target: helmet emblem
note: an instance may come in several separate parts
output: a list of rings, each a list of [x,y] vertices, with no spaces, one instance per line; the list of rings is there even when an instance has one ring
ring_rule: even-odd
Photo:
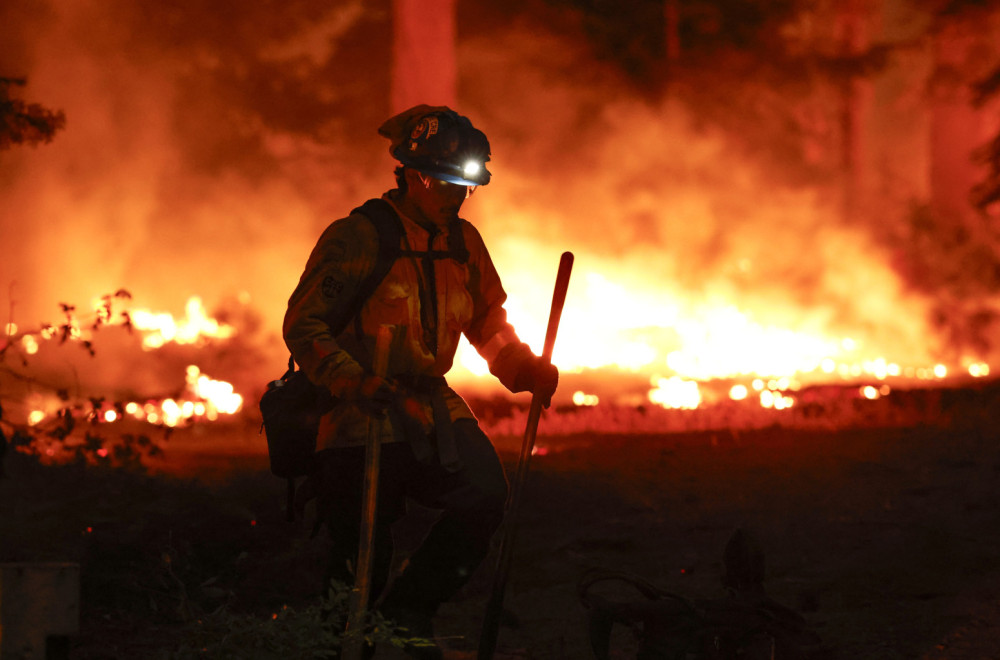
[[[425,139],[430,137],[438,132],[439,123],[437,117],[429,116],[421,119],[414,127],[410,136],[411,140],[417,140],[426,133]]]

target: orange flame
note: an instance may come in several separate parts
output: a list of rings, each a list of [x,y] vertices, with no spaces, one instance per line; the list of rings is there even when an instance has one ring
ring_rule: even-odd
[[[168,313],[157,313],[146,310],[132,310],[130,313],[132,325],[144,333],[143,346],[147,349],[158,348],[169,342],[181,344],[194,344],[208,337],[225,339],[233,336],[236,332],[233,327],[219,322],[207,316],[200,297],[192,296],[186,304],[186,318],[178,320]]]
[[[242,410],[243,398],[229,382],[213,379],[202,373],[197,365],[189,365],[186,370],[186,392],[180,399],[147,400],[143,403],[131,401],[118,410],[111,403],[92,413],[94,421],[108,423],[119,421],[126,416],[152,424],[173,427],[195,420],[203,419],[213,421],[221,415],[232,415]],[[121,320],[109,317],[105,301],[98,301],[94,306],[99,319],[108,324],[123,324],[127,322],[140,331],[144,350],[155,350],[170,342],[181,344],[199,344],[209,339],[226,339],[236,335],[236,329],[211,318],[206,314],[201,298],[194,296],[187,301],[185,318],[177,320],[170,313],[156,313],[145,310],[134,310],[122,315]],[[56,400],[44,401],[36,395],[30,403],[26,422],[32,426],[38,425],[62,408],[62,402]],[[48,340],[60,335],[61,328],[47,326],[35,333],[26,333],[18,338],[22,348],[29,356],[38,352],[41,340]],[[67,338],[71,341],[84,340],[84,334],[77,320],[70,317],[64,327],[68,329]],[[9,339],[15,335],[17,328],[14,324],[8,324],[6,330]]]
[[[749,399],[751,385],[762,407],[783,411],[795,406],[795,393],[805,381],[825,382],[867,380],[877,382],[872,391],[881,392],[877,383],[892,379],[935,380],[966,374],[974,379],[990,375],[989,364],[967,357],[961,365],[903,365],[871,352],[878,350],[854,338],[830,335],[819,329],[800,330],[758,323],[750,313],[724,301],[691,303],[662,292],[632,290],[597,272],[584,272],[572,286],[552,360],[564,374],[580,373],[590,369],[606,368],[649,375],[651,386],[647,396],[650,402],[669,409],[690,409],[704,405],[698,384],[718,379],[746,381],[732,386],[728,397],[733,400]],[[508,299],[508,318],[538,354],[541,347],[531,342],[544,336],[545,320],[526,308],[546,309],[541,297]],[[488,367],[471,346],[463,342],[456,357],[455,377],[488,375]],[[573,397],[574,406],[597,405],[579,391]],[[536,272],[531,277],[536,282],[548,279]]]

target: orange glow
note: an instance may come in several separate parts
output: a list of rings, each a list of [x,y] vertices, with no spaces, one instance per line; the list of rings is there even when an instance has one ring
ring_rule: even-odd
[[[177,320],[169,313],[157,313],[146,310],[131,310],[130,315],[133,326],[144,333],[143,346],[148,349],[158,348],[169,342],[175,342],[179,344],[193,344],[208,338],[226,339],[235,335],[235,329],[207,316],[200,297],[194,296],[187,301],[185,318]]]
[[[237,334],[235,328],[207,317],[200,297],[194,296],[187,301],[185,318],[176,320],[169,313],[154,313],[143,310],[136,310],[118,315],[109,312],[109,307],[102,301],[95,304],[95,312],[99,321],[92,330],[89,323],[84,324],[86,334],[77,319],[68,314],[65,324],[44,326],[36,332],[23,334],[16,339],[26,355],[37,355],[41,346],[40,342],[52,339],[75,341],[89,340],[99,324],[116,325],[129,323],[141,333],[143,350],[151,350],[172,342],[180,344],[200,344],[209,340],[225,340]],[[106,405],[92,411],[91,420],[114,424],[126,416],[155,425],[178,426],[193,420],[216,420],[221,415],[233,415],[242,409],[243,399],[231,383],[206,377],[196,365],[187,366],[185,374],[186,392],[178,399],[148,400],[143,402],[131,401],[120,404],[121,408]],[[39,425],[61,405],[52,402],[46,402],[36,397],[32,409],[27,415],[26,422],[32,426]],[[7,332],[18,332],[17,326],[11,322],[5,328]]]
[[[1000,350],[952,346],[935,313],[942,297],[910,280],[922,269],[950,271],[961,259],[908,260],[920,242],[895,240],[892,229],[911,229],[911,207],[966,176],[938,159],[943,136],[972,134],[973,128],[937,133],[942,104],[923,97],[936,56],[927,49],[908,49],[909,65],[870,72],[879,97],[843,97],[838,82],[817,80],[787,98],[763,80],[733,80],[724,67],[714,67],[704,85],[739,83],[738,97],[779,112],[716,114],[741,121],[717,121],[699,105],[715,95],[652,87],[640,94],[615,65],[593,58],[593,45],[560,29],[524,31],[518,21],[462,36],[463,79],[478,81],[459,108],[487,131],[495,152],[496,182],[468,200],[461,212],[481,231],[508,293],[507,314],[521,337],[540,353],[558,253],[571,249],[577,260],[553,360],[566,377],[598,369],[630,377],[652,404],[666,408],[702,407],[719,398],[782,410],[794,405],[800,386],[837,382],[849,389],[899,387],[895,378],[925,382],[988,377]],[[157,364],[197,361],[186,349],[243,334],[248,348],[283,359],[280,315],[323,224],[392,185],[391,166],[375,169],[373,142],[383,160],[388,156],[375,134],[386,99],[367,93],[349,114],[310,119],[311,102],[278,121],[260,95],[218,90],[219,63],[266,64],[264,69],[240,71],[245,82],[283,74],[321,101],[339,88],[325,63],[354,46],[348,28],[362,11],[353,10],[316,23],[324,29],[285,41],[265,24],[240,23],[232,44],[212,32],[213,21],[189,23],[197,56],[168,36],[188,19],[182,9],[162,10],[169,21],[147,20],[146,11],[110,13],[96,33],[86,21],[111,11],[95,0],[49,4],[51,12],[15,12],[11,32],[33,36],[18,42],[18,58],[41,101],[66,111],[73,125],[43,149],[15,151],[0,219],[0,242],[14,247],[0,264],[0,282],[22,281],[10,295],[20,318],[4,327],[11,348],[30,356],[64,336],[59,326],[22,335],[41,305],[57,300],[83,300],[118,283],[147,298],[127,318],[146,351],[169,346]],[[241,365],[239,382],[222,371],[222,359],[199,362],[219,380],[188,370],[184,389],[156,383],[154,401],[141,396],[116,416],[176,426],[192,419],[216,419],[243,409],[242,383],[273,379],[274,362],[255,373]],[[836,10],[802,12],[813,29],[772,35],[805,52],[822,52]],[[211,319],[202,301],[235,299],[260,317],[248,330],[230,318]],[[485,362],[464,342],[449,379],[491,378]],[[584,386],[566,378],[556,398],[581,406],[608,404]],[[211,131],[188,115],[222,108],[240,121],[216,121]],[[889,36],[900,27],[872,6],[873,30]],[[835,99],[859,103],[848,135]],[[122,323],[106,297],[93,308],[103,323]],[[508,81],[497,70],[518,71],[521,94],[498,93]],[[857,197],[858,213],[843,213],[844,183]],[[779,148],[759,150],[747,138],[773,136]],[[191,88],[205,91],[196,108],[182,102]],[[559,75],[569,63],[589,72],[587,78]],[[91,331],[85,322],[68,328],[71,340]],[[946,272],[927,272],[928,282],[953,282]],[[38,423],[55,410],[35,405]],[[115,47],[93,47],[94,34]],[[984,350],[989,354],[955,356],[961,350]]]
[[[786,392],[799,390],[806,383],[868,380],[883,382],[898,378],[943,380],[953,372],[946,364],[907,365],[882,353],[871,338],[838,335],[795,308],[772,315],[784,322],[758,320],[770,310],[737,306],[720,293],[696,299],[643,272],[646,262],[637,269],[594,262],[592,270],[578,273],[571,284],[552,361],[567,375],[600,368],[651,376],[650,401],[667,408],[702,406],[704,400],[694,384],[720,379],[746,380],[731,388],[730,399],[741,400],[749,397],[749,389],[786,393],[761,397],[761,406],[783,410],[793,406],[795,399]],[[508,317],[522,338],[539,354],[544,333],[547,291],[536,284],[552,279],[541,264],[554,264],[556,259],[522,258],[504,274],[521,295],[511,295],[507,301]],[[451,376],[455,378],[489,376],[485,362],[463,340]],[[990,372],[985,362],[966,360],[968,373],[975,377]],[[544,248],[518,243],[518,249],[533,253]],[[921,350],[906,351],[919,359],[924,357]],[[584,254],[576,259],[580,265],[590,262]],[[901,348],[889,340],[884,346],[893,350]],[[584,394],[572,393],[575,406]],[[888,280],[880,284],[891,291],[893,284]],[[524,295],[528,289],[522,278],[531,283],[530,295]]]
[[[870,400],[874,400],[880,398],[881,394],[879,390],[871,385],[860,388],[860,392],[861,396],[865,398]]]
[[[207,316],[201,297],[191,296],[185,306],[185,318],[177,320],[169,313],[137,309],[128,311],[128,322],[143,335],[143,347],[148,350],[158,348],[170,342],[181,344],[197,344],[209,339],[227,339],[236,335],[236,329]],[[61,325],[47,325],[35,332],[28,332],[20,336],[20,342],[25,352],[31,356],[39,351],[39,340],[48,340],[56,337],[71,340],[81,340],[86,338],[77,318],[71,316]],[[112,325],[125,323],[124,317],[109,317],[104,300],[94,301],[94,313],[101,322]],[[9,323],[4,327],[8,337],[15,337],[18,330],[17,324]]]
[[[23,335],[21,342],[26,354],[31,355],[35,354],[39,351],[39,346],[37,341],[33,335]]]
[[[220,415],[233,415],[242,409],[243,397],[234,391],[233,385],[227,382],[212,379],[202,373],[199,367],[190,364],[186,369],[186,392],[180,399],[168,398],[158,401],[148,401],[143,404],[133,401],[126,403],[124,407],[125,413],[139,420],[144,420],[150,424],[177,427],[195,420],[216,420]],[[109,423],[120,418],[115,411],[110,409],[104,412],[104,420]]]
[[[989,365],[979,362],[968,365],[968,371],[971,376],[976,378],[987,377],[990,373]]]
[[[701,402],[701,396],[697,382],[675,376],[670,378],[664,378],[660,377],[654,378],[653,383],[656,387],[649,392],[648,396],[650,401],[666,408],[687,409],[697,408]]]
[[[779,392],[768,390],[763,390],[760,395],[760,405],[765,408],[772,408],[776,410],[784,410],[793,407],[796,400],[792,397],[786,396]]]
[[[761,407],[783,410],[794,406],[795,398],[781,393],[801,389],[803,379],[815,382],[863,380],[886,381],[893,378],[944,379],[951,373],[945,364],[905,367],[882,355],[865,356],[865,344],[854,337],[837,337],[816,329],[802,331],[756,322],[752,314],[729,304],[694,304],[648,289],[633,289],[617,284],[607,276],[593,272],[583,275],[576,297],[569,298],[562,323],[587,328],[587,332],[561,332],[552,360],[563,372],[576,373],[591,369],[611,367],[625,372],[662,372],[665,367],[670,377],[653,376],[648,400],[666,408],[691,408],[703,405],[697,382],[745,377],[756,392],[770,391],[759,398]],[[544,322],[527,312],[520,300],[508,300],[509,318],[527,342],[543,335]],[[488,375],[487,364],[464,341],[457,354],[455,373],[478,377]],[[750,395],[747,384],[732,385],[729,399],[742,401]],[[987,363],[973,362],[966,369],[976,378],[990,373]],[[586,405],[585,393],[577,391],[571,397],[575,405]],[[547,277],[539,272],[533,279],[542,282]]]
[[[205,402],[207,416],[212,420],[219,413],[232,415],[242,408],[243,397],[234,391],[233,385],[227,382],[214,380],[201,373],[198,367],[192,365],[187,368],[187,383],[189,388],[194,394]]]

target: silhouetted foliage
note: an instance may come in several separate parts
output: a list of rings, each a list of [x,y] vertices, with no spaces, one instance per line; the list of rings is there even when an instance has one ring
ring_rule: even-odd
[[[62,111],[49,109],[37,103],[30,103],[11,97],[11,86],[25,86],[26,80],[0,77],[0,151],[24,144],[34,146],[51,141],[56,132],[64,128],[66,119]]]
[[[34,389],[50,391],[61,403],[61,407],[41,423],[33,424],[18,423],[4,418],[0,407],[0,475],[2,471],[3,455],[9,446],[20,453],[38,457],[46,455],[88,464],[104,465],[143,470],[143,457],[153,457],[162,453],[162,448],[145,434],[121,433],[116,441],[105,436],[101,417],[106,410],[114,410],[118,419],[125,417],[125,402],[102,396],[92,396],[76,401],[65,388],[16,372],[1,366],[8,355],[21,352],[15,336],[8,336],[0,345],[0,375],[30,383]],[[58,324],[42,324],[37,334],[57,339],[60,344],[76,343],[92,357],[97,357],[92,341],[80,337],[81,322],[76,315],[76,306],[68,303],[58,303],[65,320]],[[113,294],[103,296],[90,327],[95,331],[114,321],[132,331],[131,320],[126,311],[115,312],[114,301],[132,298],[128,291],[120,289]],[[8,440],[1,429],[6,425],[13,435]],[[163,439],[169,437],[171,428],[162,426]],[[21,364],[28,367],[28,359],[21,353]],[[72,441],[73,436],[82,434],[82,441]]]

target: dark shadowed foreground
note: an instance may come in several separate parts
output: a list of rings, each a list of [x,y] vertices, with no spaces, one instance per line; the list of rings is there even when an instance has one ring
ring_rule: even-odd
[[[499,657],[544,659],[591,658],[576,585],[586,568],[599,567],[628,571],[688,599],[721,597],[722,548],[737,526],[754,531],[764,547],[767,563],[765,586],[770,597],[801,612],[823,639],[823,658],[992,658],[1000,647],[1000,445],[994,408],[963,411],[947,428],[933,427],[828,431],[778,429],[657,435],[584,435],[544,438],[546,453],[535,455],[519,518],[515,556],[507,593],[508,617],[500,631]],[[67,560],[82,564],[82,632],[72,640],[72,659],[170,657],[201,619],[219,611],[254,614],[264,625],[285,607],[302,608],[316,601],[322,569],[323,535],[310,541],[306,525],[284,522],[284,484],[267,472],[263,454],[172,453],[168,445],[165,467],[176,476],[147,476],[75,466],[41,467],[20,456],[8,457],[8,476],[0,481],[0,561]],[[442,610],[436,625],[452,657],[472,658],[491,575],[485,566],[460,596]],[[635,644],[626,630],[615,631],[614,658],[634,657]],[[418,534],[429,513],[419,511],[399,531],[404,540]],[[520,439],[498,439],[505,462],[512,468]],[[248,431],[247,447],[264,441]],[[639,599],[633,591],[606,595]],[[400,657],[390,648],[377,657]]]

